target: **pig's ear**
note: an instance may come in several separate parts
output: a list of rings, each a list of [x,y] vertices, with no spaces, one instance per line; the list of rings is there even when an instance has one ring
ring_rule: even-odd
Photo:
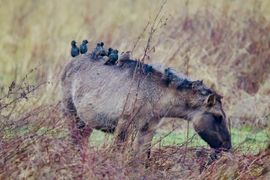
[[[205,101],[205,104],[210,107],[214,105],[215,105],[216,101],[216,96],[214,94],[210,94],[209,97],[208,95]]]

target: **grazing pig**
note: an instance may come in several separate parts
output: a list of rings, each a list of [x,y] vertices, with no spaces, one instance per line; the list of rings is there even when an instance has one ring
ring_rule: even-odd
[[[205,86],[202,81],[193,81],[184,75],[178,73],[171,69],[156,65],[148,65],[132,60],[121,61],[121,65],[107,66],[102,59],[92,59],[90,54],[86,54],[75,58],[67,63],[61,75],[61,85],[63,97],[62,102],[64,113],[69,116],[73,116],[80,120],[85,122],[81,137],[86,142],[93,129],[97,129],[107,132],[112,133],[116,130],[116,142],[124,142],[127,136],[129,124],[133,121],[137,134],[134,148],[135,152],[150,152],[151,144],[155,130],[163,117],[182,118],[193,123],[194,128],[201,138],[207,142],[211,148],[227,150],[231,148],[231,138],[229,133],[225,114],[222,107],[221,96],[211,89]],[[78,128],[72,131],[80,131]]]

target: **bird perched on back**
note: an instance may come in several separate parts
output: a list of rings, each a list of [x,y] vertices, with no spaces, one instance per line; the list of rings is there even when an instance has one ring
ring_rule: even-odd
[[[88,41],[87,40],[83,40],[81,45],[80,46],[80,53],[83,54],[85,54],[88,50],[88,46],[87,48]]]
[[[171,68],[166,68],[164,71],[164,75],[165,75],[164,79],[167,85],[169,85],[171,81],[172,81],[174,76],[172,70],[171,72]]]
[[[103,57],[103,59],[105,62],[105,64],[108,60],[109,62],[109,57],[113,50],[110,46],[110,49],[109,47],[106,53],[106,56]]]
[[[102,56],[102,57],[106,55],[106,52],[104,47],[104,43],[102,42],[99,43],[98,42],[95,48],[92,53],[92,58],[95,59],[96,59],[100,56]]]
[[[106,51],[104,47],[104,43],[102,41],[100,44],[100,48],[98,52],[98,55],[104,57],[102,56],[106,56],[107,52],[106,54]]]
[[[73,40],[71,43],[71,56],[74,57],[78,56],[80,53],[79,49],[76,44],[76,41]]]
[[[187,80],[188,79],[184,79],[180,81],[177,85],[177,89],[180,90],[191,89],[192,85],[192,82]]]
[[[123,61],[129,60],[131,56],[131,51],[125,51],[127,52],[122,52],[120,56],[118,62],[117,60],[117,65],[120,66],[125,62]]]
[[[152,73],[153,73],[154,69],[151,65],[145,64],[143,66],[143,72],[147,74]]]
[[[106,65],[115,65],[115,64],[118,59],[118,50],[112,50],[112,51],[108,57],[105,63],[103,64]]]
[[[107,52],[106,56],[108,56],[112,53],[113,49],[110,47]]]

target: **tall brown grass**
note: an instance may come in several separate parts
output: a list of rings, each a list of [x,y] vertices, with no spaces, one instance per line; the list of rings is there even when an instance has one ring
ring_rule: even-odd
[[[151,43],[153,47],[150,53],[151,58],[146,63],[163,63],[180,71],[186,72],[186,63],[188,58],[188,74],[195,79],[203,79],[208,85],[213,87],[224,96],[226,111],[236,124],[251,123],[260,126],[266,125],[266,116],[269,112],[269,94],[270,90],[269,79],[269,31],[270,27],[269,20],[269,12],[270,6],[268,1],[224,1],[220,2],[210,1],[198,1],[169,1],[161,15],[163,21],[167,19],[166,26],[162,26],[155,34]],[[22,2],[5,2],[1,9],[0,25],[1,29],[0,35],[1,39],[0,69],[3,75],[0,79],[1,91],[7,91],[7,87],[14,79],[18,80],[33,67],[41,66],[32,78],[32,82],[43,81],[51,81],[54,85],[47,86],[46,91],[40,99],[44,102],[52,102],[50,96],[59,97],[56,87],[58,74],[69,56],[70,41],[74,39],[80,42],[84,39],[90,39],[90,48],[93,48],[98,41],[104,41],[107,47],[111,46],[117,48],[121,51],[132,50],[137,38],[147,23],[152,20],[162,2],[154,3],[151,1],[119,1],[115,2],[99,1],[88,2],[83,0],[75,2],[69,0],[56,2],[50,1],[43,2],[30,0]],[[134,59],[142,56],[148,36],[148,30],[142,35],[142,39],[137,45],[134,51]]]

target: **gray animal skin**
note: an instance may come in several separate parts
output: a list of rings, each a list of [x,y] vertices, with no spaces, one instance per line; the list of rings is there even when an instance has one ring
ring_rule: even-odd
[[[86,127],[82,137],[87,140],[93,129],[99,129],[106,132],[112,132],[116,131],[116,143],[125,141],[128,134],[128,126],[132,120],[135,124],[137,134],[134,145],[135,153],[146,152],[150,153],[151,143],[154,133],[163,117],[182,118],[192,122],[195,130],[211,147],[217,149],[222,148],[227,150],[231,148],[231,138],[228,131],[226,117],[222,108],[221,97],[214,91],[204,85],[202,81],[193,81],[169,68],[157,65],[145,65],[132,60],[121,62],[121,66],[105,66],[103,59],[95,60],[91,59],[91,54],[88,54],[74,58],[66,64],[61,76],[61,85],[63,97],[62,102],[64,114],[68,116],[75,116],[86,123]],[[150,69],[148,72],[143,69]],[[135,69],[137,73],[134,73]]]

